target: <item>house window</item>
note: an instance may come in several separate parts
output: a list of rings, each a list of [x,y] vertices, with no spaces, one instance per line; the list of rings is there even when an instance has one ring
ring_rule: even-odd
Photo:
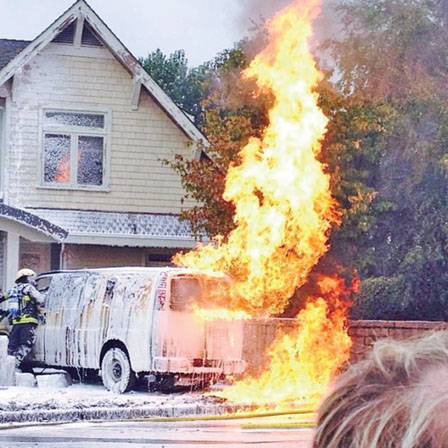
[[[102,47],[103,45],[95,33],[88,24],[87,22],[84,22],[84,25],[82,33],[81,45],[84,46],[98,47]]]
[[[99,113],[44,110],[43,127],[43,184],[47,186],[58,186],[72,188],[96,188],[105,186],[104,173],[106,146],[106,131],[107,113]]]
[[[52,42],[58,43],[69,44],[73,44],[77,21],[75,20],[70,24],[63,29],[53,40]]]

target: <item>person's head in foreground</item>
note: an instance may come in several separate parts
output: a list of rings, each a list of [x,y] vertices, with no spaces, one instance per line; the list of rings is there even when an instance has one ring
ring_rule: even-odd
[[[434,332],[422,338],[406,341],[377,341],[367,359],[352,366],[339,377],[331,393],[322,404],[319,410],[317,427],[313,448],[448,448],[448,332]]]

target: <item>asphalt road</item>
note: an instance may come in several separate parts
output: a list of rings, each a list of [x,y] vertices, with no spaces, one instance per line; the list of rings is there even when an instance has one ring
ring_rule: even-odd
[[[118,448],[148,448],[152,447],[167,448],[191,448],[201,446],[205,446],[209,448],[245,448],[250,447],[271,448],[311,448],[312,429],[306,428],[286,428],[284,423],[270,422],[265,419],[240,419],[232,420],[165,422],[144,421],[136,422],[77,423],[58,425],[43,425],[4,429],[0,430],[0,446],[7,448]]]

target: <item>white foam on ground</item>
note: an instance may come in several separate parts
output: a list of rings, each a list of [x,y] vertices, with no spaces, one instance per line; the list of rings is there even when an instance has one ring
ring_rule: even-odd
[[[70,376],[65,372],[63,373],[57,373],[38,375],[36,376],[38,388],[56,388],[56,389],[69,387],[72,384]]]
[[[10,387],[0,391],[0,411],[20,411],[61,409],[62,410],[95,408],[132,407],[150,406],[165,407],[173,407],[189,405],[206,405],[215,402],[210,398],[206,398],[199,392],[191,392],[167,394],[140,392],[132,392],[119,395],[108,391],[101,385],[74,384],[70,387],[62,389],[54,388],[40,388]]]

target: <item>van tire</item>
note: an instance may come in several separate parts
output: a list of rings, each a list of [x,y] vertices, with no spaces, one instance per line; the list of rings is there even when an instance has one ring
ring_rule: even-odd
[[[115,393],[125,393],[132,389],[135,384],[136,378],[135,374],[132,370],[128,356],[123,350],[117,347],[111,347],[105,354],[102,360],[101,369],[102,380],[105,387],[109,390]]]

